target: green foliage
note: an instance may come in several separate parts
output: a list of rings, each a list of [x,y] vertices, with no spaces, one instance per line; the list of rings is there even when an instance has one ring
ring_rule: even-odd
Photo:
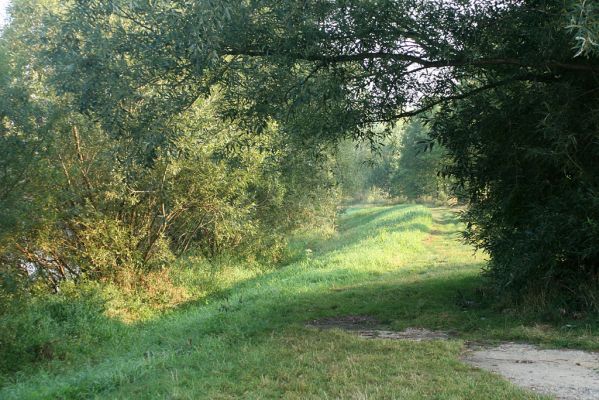
[[[432,209],[414,204],[390,207],[351,207],[340,217],[338,232],[329,238],[311,238],[312,253],[287,266],[254,276],[248,273],[236,282],[229,281],[225,291],[144,323],[127,325],[113,337],[89,347],[88,357],[59,361],[39,371],[9,379],[0,391],[0,397],[8,399],[93,397],[111,399],[143,398],[158,399],[172,397],[195,398],[241,397],[350,398],[358,391],[369,397],[396,397],[399,392],[404,398],[537,399],[539,395],[521,390],[495,375],[464,365],[460,360],[464,351],[463,341],[525,341],[549,347],[599,349],[598,322],[595,314],[576,320],[562,317],[540,321],[538,315],[510,309],[498,310],[481,295],[482,276],[478,273],[485,257],[473,257],[472,248],[454,239],[461,226],[454,212],[441,208]],[[376,317],[389,331],[417,327],[455,332],[458,338],[443,342],[436,341],[366,340],[346,331],[309,329],[305,323],[316,319],[355,315]],[[197,270],[184,277],[193,287]],[[189,260],[192,265],[204,268],[198,260]]]
[[[446,152],[442,147],[432,143],[427,130],[419,119],[415,119],[405,126],[404,130],[398,140],[392,145],[391,154],[386,170],[388,187],[391,195],[403,197],[412,200],[428,198],[428,199],[446,201],[450,194],[449,181],[441,175],[448,163]]]
[[[57,69],[48,68],[44,47],[60,36],[64,39],[68,26],[55,26],[62,10],[59,3],[40,1],[16,2],[11,24],[2,34],[1,58],[8,60],[0,72],[2,99],[0,104],[2,155],[0,174],[0,257],[3,274],[2,298],[9,302],[12,282],[25,281],[19,288],[28,291],[27,276],[39,286],[43,281],[49,290],[57,292],[63,280],[86,279],[128,285],[131,277],[141,280],[143,275],[173,264],[176,256],[193,250],[213,259],[225,253],[234,253],[239,259],[266,258],[277,260],[284,256],[286,233],[301,226],[333,223],[337,196],[326,148],[318,149],[321,159],[317,159],[312,150],[284,140],[284,129],[272,120],[260,129],[261,137],[249,137],[237,120],[222,121],[223,100],[218,85],[211,85],[211,97],[203,99],[196,96],[182,108],[168,114],[168,120],[130,121],[125,127],[114,112],[111,122],[81,104],[82,99],[67,93],[53,81]],[[122,103],[119,109],[129,117],[142,115],[149,103],[140,108]],[[156,101],[166,99],[151,89],[139,88],[141,95],[157,96]],[[111,79],[104,82],[125,88],[125,83]],[[119,10],[115,2],[115,8],[105,9],[97,17]],[[120,89],[114,86],[110,91],[117,97]],[[128,23],[120,28],[133,29]],[[106,29],[119,28],[109,24]]]
[[[357,143],[347,140],[338,144],[335,160],[335,176],[341,188],[343,196],[351,201],[365,202],[372,184],[373,165],[377,165],[378,160],[373,155],[369,148],[362,143]]]
[[[11,303],[11,307],[0,314],[0,372],[4,375],[20,370],[28,370],[33,364],[46,363],[57,361],[68,362],[74,357],[80,357],[86,353],[89,348],[118,335],[118,324],[104,317],[104,301],[94,284],[76,288],[65,284],[60,295],[45,295]]]
[[[446,152],[443,147],[432,143],[427,130],[420,119],[414,119],[405,125],[397,125],[386,139],[374,149],[348,141],[340,143],[336,157],[336,175],[345,196],[355,201],[366,202],[378,192],[380,198],[410,200],[427,200],[447,202],[450,194],[450,181],[443,174],[449,162]]]
[[[568,13],[570,20],[570,24],[566,27],[574,32],[577,43],[576,47],[578,51],[576,56],[584,55],[588,56],[597,54],[599,50],[599,8],[595,2],[587,0],[570,0],[571,7]]]
[[[435,124],[434,132],[456,157],[456,164],[451,167],[451,173],[460,179],[470,196],[470,207],[465,216],[470,223],[467,238],[493,256],[487,270],[493,278],[500,296],[521,299],[531,293],[557,308],[597,309],[599,250],[596,244],[599,239],[597,206],[599,177],[596,166],[599,149],[597,143],[598,121],[592,110],[597,109],[597,97],[587,89],[591,83],[573,75],[570,82],[556,83],[514,84],[498,93],[481,94],[444,109]]]
[[[234,142],[234,131],[226,132],[207,117],[201,118],[202,109],[195,106],[193,115],[184,117],[189,121],[178,125],[184,134],[174,140],[168,148],[155,150],[156,156],[151,166],[132,164],[119,158],[127,149],[127,144],[107,136],[98,127],[82,124],[63,128],[63,134],[56,135],[48,156],[39,160],[51,168],[54,178],[37,187],[23,187],[18,195],[35,197],[42,212],[38,221],[27,220],[30,225],[18,231],[10,228],[4,231],[7,254],[12,254],[14,267],[22,266],[24,261],[34,263],[55,288],[60,280],[85,274],[88,278],[113,280],[122,268],[152,269],[166,265],[172,261],[173,256],[192,249],[199,249],[210,257],[229,251],[252,256],[266,249],[275,258],[285,232],[302,224],[334,216],[335,193],[330,174],[297,151],[277,150],[278,142],[276,129],[256,144],[270,149],[262,151],[256,148],[232,152],[226,149]]]

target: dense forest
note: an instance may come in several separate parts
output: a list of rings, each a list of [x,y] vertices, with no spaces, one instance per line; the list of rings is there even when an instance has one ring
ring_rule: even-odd
[[[394,204],[416,202],[459,207],[464,225],[463,239],[490,258],[483,268],[484,291],[496,306],[558,308],[564,317],[599,311],[599,5],[587,0],[339,0],[335,1],[211,0],[12,0],[9,19],[0,33],[0,373],[9,375],[58,352],[58,340],[95,335],[105,316],[129,322],[145,320],[189,301],[207,298],[229,274],[255,275],[287,264],[312,251],[294,247],[292,237],[314,231],[334,236],[340,214],[348,205],[366,203]]]

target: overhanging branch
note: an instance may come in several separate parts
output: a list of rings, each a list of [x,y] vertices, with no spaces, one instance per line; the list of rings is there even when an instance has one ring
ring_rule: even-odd
[[[457,94],[443,97],[430,102],[416,109],[407,111],[403,111],[397,114],[392,115],[388,117],[370,121],[367,123],[373,123],[390,122],[405,118],[413,117],[429,111],[438,105],[451,101],[465,99],[476,94],[515,82],[520,81],[525,81],[548,82],[555,78],[551,75],[542,75],[524,74],[498,81],[489,83],[471,90]]]
[[[271,57],[276,55],[304,61],[321,62],[327,64],[332,64],[379,59],[385,59],[419,65],[426,68],[435,68],[469,66],[477,67],[494,66],[501,66],[503,65],[530,68],[545,68],[563,70],[568,70],[590,72],[599,72],[599,65],[584,63],[575,63],[550,60],[540,63],[531,63],[515,58],[498,58],[429,60],[428,59],[407,54],[386,52],[366,52],[351,54],[325,55],[321,54],[305,54],[289,52],[277,52],[268,50],[258,50],[230,49],[222,52],[222,55],[233,55],[255,57]]]

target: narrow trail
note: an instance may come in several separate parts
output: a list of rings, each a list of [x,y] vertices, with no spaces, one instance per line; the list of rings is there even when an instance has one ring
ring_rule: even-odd
[[[232,284],[225,295],[196,304],[190,304],[147,323],[120,326],[116,336],[84,350],[78,358],[58,360],[9,382],[0,389],[1,399],[309,399],[403,399],[536,400],[548,398],[538,394],[544,391],[562,399],[598,399],[591,383],[595,360],[574,352],[580,365],[572,364],[559,353],[559,360],[548,358],[536,347],[514,348],[519,357],[510,358],[508,343],[517,341],[557,347],[566,340],[573,347],[599,350],[599,337],[593,329],[573,327],[566,335],[559,325],[541,325],[523,315],[498,312],[476,296],[481,283],[480,270],[486,259],[458,241],[461,226],[452,210],[414,205],[352,207],[342,216],[338,232],[331,236],[306,238],[298,248],[312,250],[286,266]],[[550,364],[574,371],[584,380],[571,381],[561,389],[550,386],[543,374],[525,372],[530,368],[549,368]],[[519,376],[536,376],[546,380],[529,385],[510,378],[498,361],[502,356]],[[468,350],[468,343],[489,343],[504,343],[500,357],[493,345]],[[548,375],[553,383],[571,379],[571,375]]]
[[[483,345],[466,342],[466,351],[461,360],[469,365],[492,372],[517,385],[528,390],[553,397],[560,400],[599,400],[599,353],[562,349],[543,349],[531,344],[508,342],[497,345]],[[361,316],[348,316],[336,318],[327,318],[310,322],[308,326],[320,329],[343,329],[366,339],[377,339],[411,341],[446,341],[458,338],[446,332],[417,328],[407,328],[401,331],[389,331],[374,318]],[[422,241],[426,248],[420,255],[421,261],[438,265],[445,263],[449,252],[448,240],[459,240],[460,232],[455,222],[455,211],[444,208],[434,208],[432,212],[432,226]]]
[[[493,346],[469,345],[463,361],[471,365],[497,374],[521,387],[540,393],[552,396],[561,400],[599,400],[599,353],[562,349],[544,349],[529,344],[508,342]],[[450,236],[459,234],[455,229],[446,227],[452,222],[451,210],[442,208],[432,209],[433,223],[432,229],[424,242],[429,250],[441,259],[447,256],[447,243],[439,239],[441,235]],[[449,336],[443,333],[427,332],[423,340],[448,340]],[[386,337],[401,339],[401,335],[386,335]]]

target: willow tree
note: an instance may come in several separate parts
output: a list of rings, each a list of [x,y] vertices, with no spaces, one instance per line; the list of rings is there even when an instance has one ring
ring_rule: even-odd
[[[60,3],[51,0],[15,2],[11,22],[0,34],[0,309],[15,296],[31,289],[30,283],[39,283],[42,288],[58,292],[64,280],[94,279],[128,285],[143,282],[143,275],[171,264],[173,257],[192,251],[213,258],[226,253],[241,257],[275,260],[284,255],[285,235],[289,230],[309,224],[331,223],[334,217],[336,192],[328,169],[316,164],[307,152],[282,140],[275,123],[270,122],[261,137],[243,138],[237,122],[222,123],[215,115],[220,103],[219,96],[195,100],[175,113],[164,97],[165,109],[135,108],[134,103],[120,104],[113,117],[82,106],[80,97],[51,84],[56,71],[46,53],[52,35],[60,32],[73,39],[54,15],[65,10]],[[113,94],[117,94],[119,85],[126,89],[126,78],[112,76]],[[143,88],[143,95],[152,96],[153,88]]]
[[[447,170],[470,195],[469,238],[492,255],[490,270],[498,285],[520,295],[534,289],[564,295],[577,306],[598,306],[599,258],[598,171],[596,165],[599,148],[597,120],[598,100],[597,7],[590,1],[558,0],[324,0],[320,1],[290,0],[176,0],[69,1],[29,30],[30,40],[39,45],[38,65],[48,71],[57,90],[74,96],[81,110],[93,116],[115,135],[128,135],[139,141],[141,155],[152,159],[152,148],[163,143],[170,119],[216,89],[224,98],[219,117],[241,120],[248,131],[259,134],[270,121],[276,120],[290,140],[316,146],[348,136],[378,142],[382,133],[369,129],[375,124],[390,123],[439,108],[431,122],[433,137],[448,148],[454,161]],[[27,14],[28,1],[14,11]]]

